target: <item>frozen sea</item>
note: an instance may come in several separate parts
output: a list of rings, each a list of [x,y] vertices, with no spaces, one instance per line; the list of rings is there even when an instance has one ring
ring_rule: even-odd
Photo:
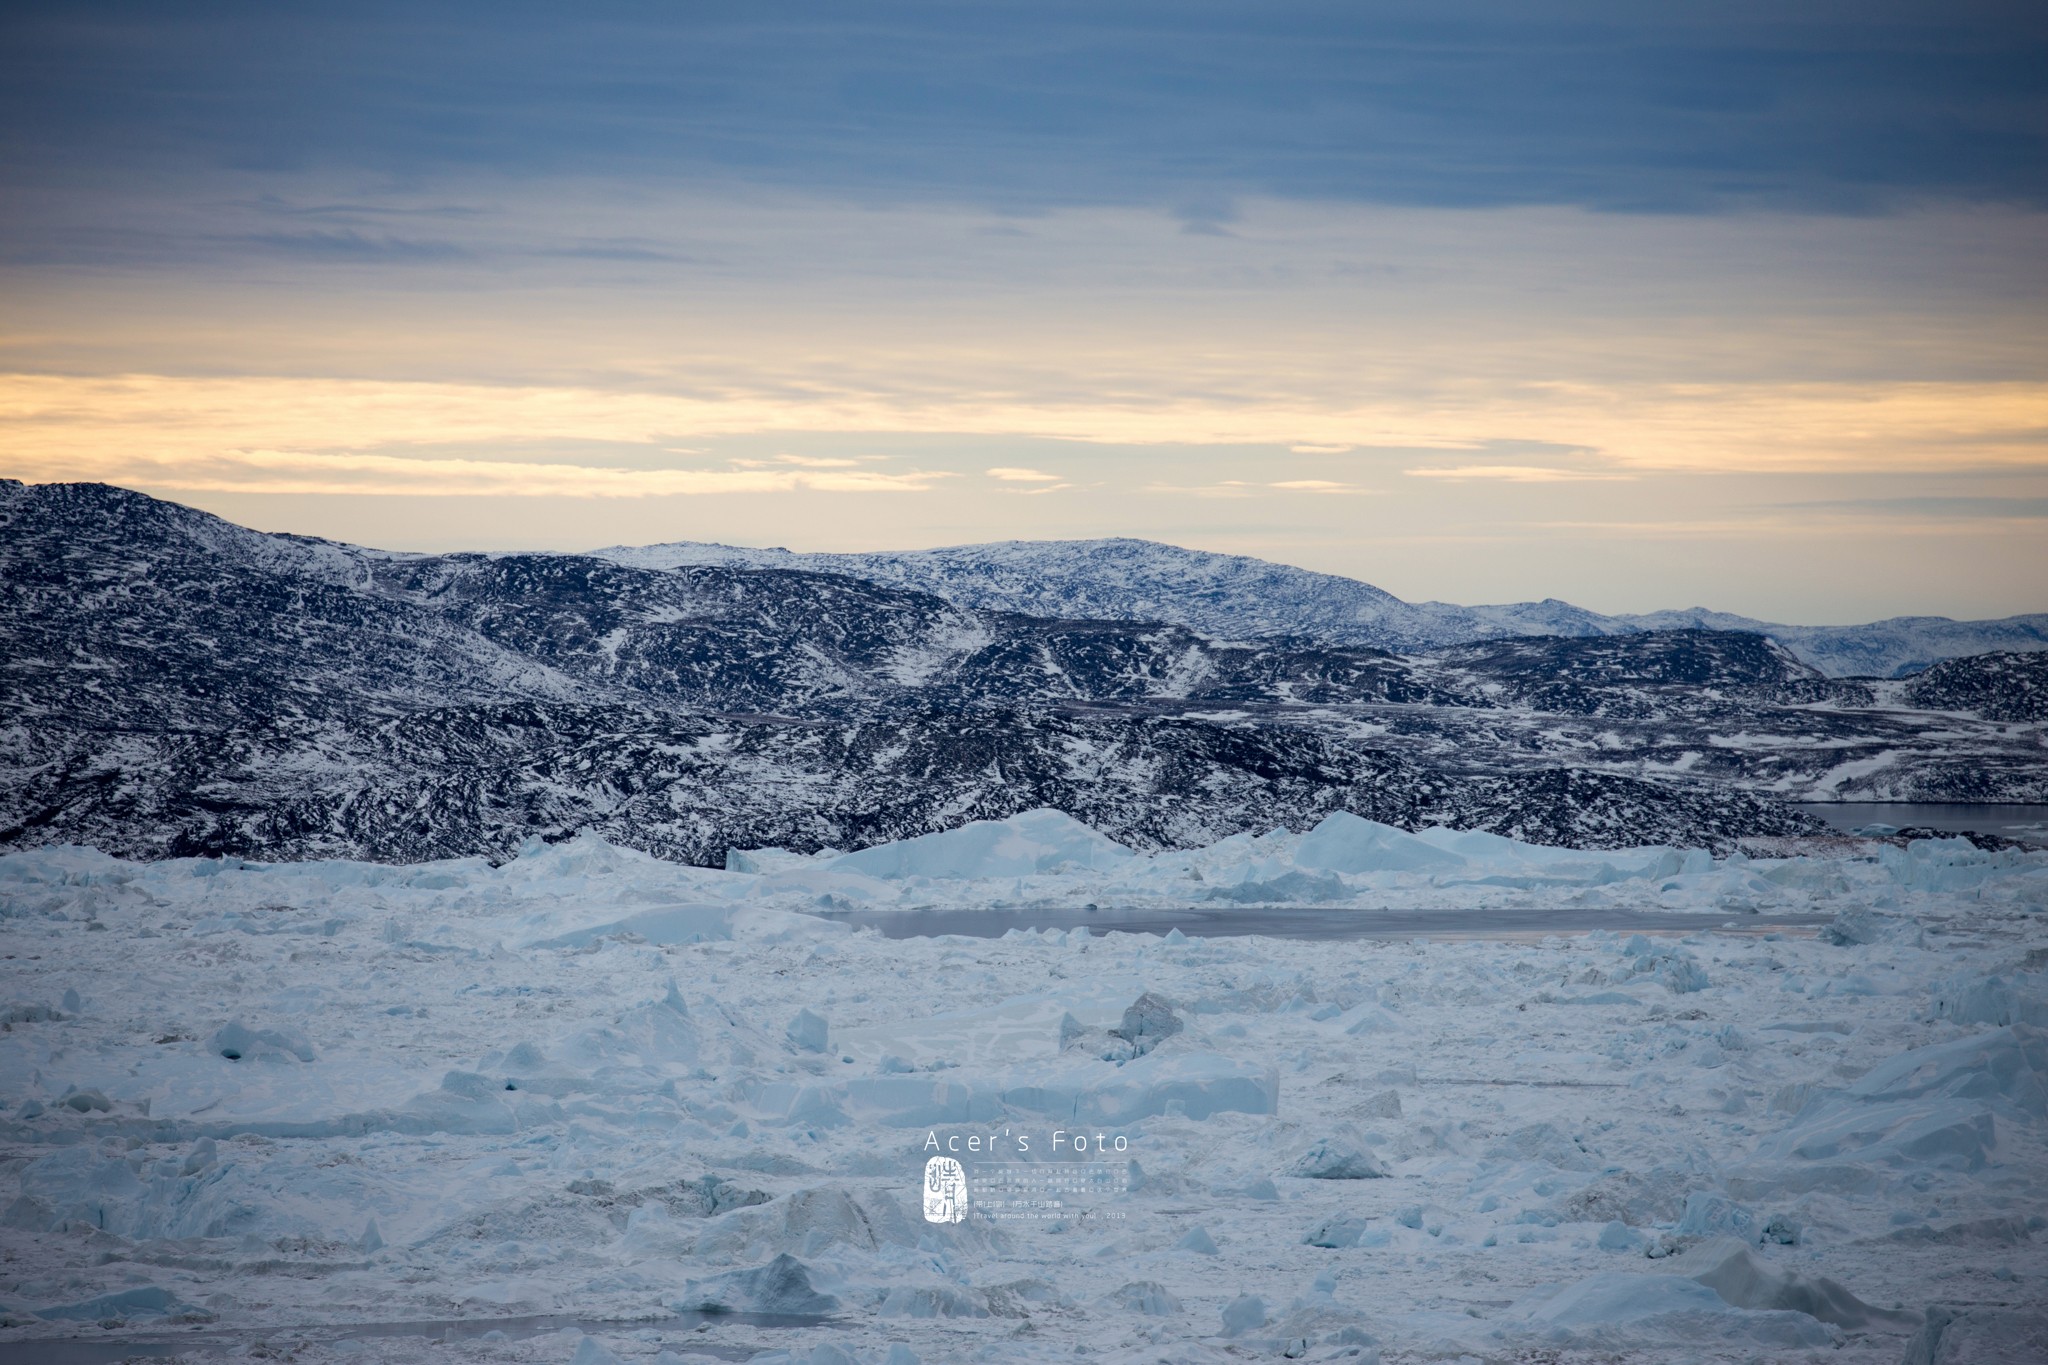
[[[819,912],[824,918],[872,930],[891,938],[998,937],[1021,930],[1113,932],[1164,935],[1176,931],[1202,937],[1263,936],[1311,940],[1488,939],[1506,940],[1602,930],[1621,933],[1701,932],[1707,928],[1697,912],[1652,912],[1616,907],[1495,907],[1479,910],[1446,909],[1416,910],[1278,906],[1175,908],[1078,907],[1065,905],[993,909],[932,909],[884,911]],[[1722,932],[1763,933],[1794,928],[1814,928],[1832,918],[1826,914],[1782,912],[1765,915],[1753,912],[1712,922]]]
[[[0,1365],[180,1353],[195,1359],[577,1362],[747,1360],[833,1365],[926,1361],[2038,1361],[2048,1333],[2048,853],[1838,838],[1726,857],[1661,847],[1585,854],[1442,830],[1413,835],[1356,819],[1152,857],[1122,848],[1053,811],[843,855],[744,851],[723,872],[668,864],[588,838],[531,846],[507,864],[124,862],[77,848],[0,857]]]

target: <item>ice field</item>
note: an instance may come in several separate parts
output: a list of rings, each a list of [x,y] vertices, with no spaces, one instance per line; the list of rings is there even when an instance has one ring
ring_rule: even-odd
[[[2048,1359],[2048,853],[1843,838],[1716,859],[1701,851],[1568,852],[1472,833],[1407,833],[1339,814],[1313,829],[1145,857],[1051,811],[839,855],[736,852],[723,872],[665,863],[588,838],[529,847],[507,864],[125,862],[71,847],[1,857],[0,1362],[106,1359],[183,1340],[194,1359],[605,1362],[722,1359],[905,1365],[911,1361],[2011,1361]],[[1495,906],[1693,912],[1697,930],[1393,942],[1017,930],[1003,938],[886,938],[823,913],[1087,906],[1319,906],[1334,916]],[[967,1179],[963,1221],[926,1221],[927,1159],[955,1157]],[[111,1343],[106,1354],[55,1355],[55,1337]],[[1003,1180],[1053,1192],[1003,1207]],[[1771,917],[1819,912],[1826,925],[1772,929]]]

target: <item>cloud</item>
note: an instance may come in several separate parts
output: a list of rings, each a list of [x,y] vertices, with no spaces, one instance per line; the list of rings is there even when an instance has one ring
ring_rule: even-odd
[[[1798,543],[1801,536],[1856,542],[1873,547],[1869,553],[1919,560],[1919,572],[1927,572],[1926,551],[1906,551],[1892,538],[1910,536],[1959,544],[1987,535],[1987,523],[1939,517],[1923,518],[1901,517],[1880,522],[1852,517],[1797,517],[1778,513],[1751,511],[1683,519],[1662,519],[1653,515],[1599,520],[1574,519],[1524,522],[1519,529],[1541,536],[1564,534],[1578,540],[1644,541],[1654,543],[1682,541],[1783,545]],[[2020,571],[2031,576],[2039,572],[2030,564]],[[2013,533],[2016,537],[2031,534],[2031,528]]]
[[[1255,495],[1258,486],[1243,480],[1222,480],[1204,484],[1173,484],[1156,482],[1144,486],[1142,491],[1148,493],[1188,496],[1202,498],[1247,498]]]
[[[825,457],[783,453],[773,457],[777,463],[797,466],[810,469],[845,469],[858,467],[863,461],[844,457]]]
[[[690,259],[670,252],[647,246],[610,244],[577,244],[566,246],[541,248],[537,254],[572,260],[649,264],[688,264]]]
[[[1146,486],[1146,492],[1209,498],[1249,498],[1281,493],[1307,492],[1328,494],[1363,495],[1375,493],[1373,489],[1327,480],[1306,479],[1301,480],[1262,481],[1232,479],[1194,485],[1154,483]]]
[[[232,251],[245,251],[252,248],[291,257],[315,261],[385,265],[411,263],[437,264],[467,258],[475,254],[461,243],[443,240],[407,238],[367,234],[352,230],[253,234],[225,240],[220,244]]]
[[[1156,372],[1129,366],[1101,377],[1036,370],[1008,389],[996,388],[982,358],[956,370],[937,352],[866,373],[843,363],[802,384],[770,371],[693,369],[690,390],[665,393],[640,376],[618,388],[591,383],[479,384],[292,377],[0,373],[0,440],[7,472],[20,477],[125,480],[135,458],[148,458],[154,481],[187,460],[196,468],[233,450],[433,452],[455,448],[515,463],[528,453],[583,442],[638,448],[628,463],[655,463],[667,449],[745,433],[777,442],[794,434],[873,435],[947,443],[989,437],[1187,448],[1189,472],[1154,481],[1201,497],[1329,491],[1314,480],[1263,478],[1245,447],[1279,447],[1306,429],[1357,445],[1445,451],[1446,465],[1415,462],[1407,472],[1419,480],[1520,483],[1609,482],[1661,472],[1810,472],[1848,475],[1969,469],[2027,472],[2048,463],[2039,433],[2048,427],[2048,383],[1521,385],[1452,382],[1406,392],[1316,394],[1305,379],[1289,390],[1213,393],[1168,367]],[[1471,456],[1474,452],[1550,448],[1587,452],[1599,466]],[[992,466],[985,476],[1004,486],[1053,486],[1063,476],[1022,464]],[[843,475],[843,487],[861,486],[862,471],[843,465],[796,464],[762,455],[767,471]]]
[[[1797,513],[1862,514],[1875,517],[1937,520],[2048,520],[2048,496],[2011,496],[2007,497],[1927,495],[1921,496],[1852,498],[1774,503],[1774,510]]]
[[[1631,474],[1568,469],[1544,466],[1502,464],[1411,468],[1403,471],[1408,476],[1461,481],[1482,480],[1521,483],[1589,482],[1627,481],[1635,477]]]
[[[2037,6],[1816,4],[1787,17],[1771,6],[1530,6],[1509,0],[1333,5],[1304,0],[1253,6],[1135,0],[1110,6],[987,3],[944,12],[907,0],[842,7],[611,6],[597,25],[555,8],[457,3],[424,7],[270,7],[230,23],[204,6],[127,7],[89,23],[48,5],[9,23],[9,80],[0,86],[0,123],[11,129],[10,163],[43,174],[70,164],[104,177],[135,167],[331,165],[354,175],[429,181],[452,166],[489,166],[517,176],[574,175],[812,185],[851,195],[968,199],[1018,208],[1077,202],[1139,202],[1178,208],[1190,230],[1217,231],[1241,194],[1460,206],[1566,202],[1608,209],[1711,212],[1732,207],[1861,209],[1923,196],[2048,203],[2039,72],[2044,32]]]
[[[1365,494],[1375,492],[1371,489],[1336,481],[1316,479],[1299,479],[1272,482],[1266,486],[1277,490],[1290,491],[1305,491],[1350,494]]]
[[[722,468],[635,468],[554,462],[499,460],[362,452],[238,449],[170,459],[139,452],[123,458],[99,476],[120,483],[195,492],[583,498],[620,498],[808,491],[834,493],[924,493],[952,475],[942,471],[845,469],[852,461],[816,461],[825,467],[764,468],[757,462],[735,461]]]
[[[1311,444],[1294,444],[1289,447],[1292,454],[1331,455],[1348,453],[1356,447],[1348,444],[1327,445]]]

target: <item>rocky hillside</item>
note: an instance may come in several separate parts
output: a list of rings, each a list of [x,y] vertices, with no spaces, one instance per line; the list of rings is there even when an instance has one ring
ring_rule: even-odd
[[[2048,613],[1977,622],[1913,616],[1842,627],[1782,625],[1699,607],[1637,615],[1605,615],[1554,599],[1488,606],[1406,602],[1369,583],[1242,556],[1209,553],[1141,540],[1120,538],[1082,541],[1016,541],[918,551],[851,554],[796,553],[687,542],[596,551],[619,563],[658,568],[704,565],[814,570],[927,592],[968,607],[1048,616],[1171,622],[1221,640],[1297,637],[1325,645],[1417,652],[1513,636],[1606,636],[1682,629],[1768,635],[1825,676],[1905,677],[1943,659],[1990,652],[2048,650]]]
[[[1220,643],[1182,626],[997,612],[842,575],[706,564],[667,571],[572,555],[403,555],[247,530],[196,511],[104,485],[0,486],[0,847],[78,841],[128,855],[351,856],[390,861],[506,852],[528,836],[588,829],[667,857],[716,864],[730,846],[850,847],[1054,805],[1139,848],[1202,844],[1236,831],[1305,826],[1339,807],[1408,827],[1440,822],[1566,845],[1706,844],[1814,829],[1778,795],[1859,792],[1852,765],[1937,788],[2023,790],[2040,781],[2038,737],[1996,721],[1944,715],[1936,738],[1899,685],[1833,682],[1760,636],[1701,631],[1499,642],[1415,657],[1294,641]]]

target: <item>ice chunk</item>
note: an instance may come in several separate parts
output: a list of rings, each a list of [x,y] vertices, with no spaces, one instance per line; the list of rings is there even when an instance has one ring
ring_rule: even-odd
[[[1663,985],[1674,994],[1690,993],[1706,989],[1710,984],[1709,977],[1695,956],[1680,946],[1660,943],[1653,944],[1642,935],[1634,935],[1624,949],[1624,955],[1631,959],[1629,974],[1632,979],[1647,979]]]
[[[1176,1109],[1190,1119],[1203,1119],[1220,1112],[1275,1113],[1278,1107],[1278,1077],[1275,1069],[1244,1063],[1216,1054],[1154,1052],[1119,1068],[1099,1061],[1082,1062],[1074,1071],[1004,1090],[1003,1104],[1072,1118],[1082,1123],[1126,1123]]]
[[[1732,1237],[1754,1242],[1758,1234],[1756,1216],[1747,1208],[1724,1196],[1705,1191],[1695,1191],[1688,1195],[1684,1211],[1674,1231],[1680,1237]]]
[[[569,1365],[623,1365],[621,1358],[612,1351],[596,1336],[584,1335],[570,1359]]]
[[[1923,1326],[1909,1344],[1901,1365],[2037,1365],[2048,1356],[2048,1313],[1998,1308],[1934,1306],[1927,1311]]]
[[[1174,1111],[1196,1120],[1221,1112],[1272,1113],[1277,1111],[1279,1083],[1276,1068],[1241,1062],[1213,1052],[1159,1050],[1121,1065],[1077,1051],[972,1076],[942,1071],[868,1076],[815,1084],[786,1081],[750,1082],[743,1088],[748,1101],[761,1118],[793,1122],[798,1105],[813,1104],[868,1121],[903,1127],[976,1122],[1011,1112],[1034,1113],[1077,1124],[1124,1124]]]
[[[2048,1035],[2020,1025],[1903,1053],[1879,1065],[1843,1091],[1812,1097],[1787,1128],[1761,1142],[1744,1175],[1730,1185],[1761,1190],[1870,1187],[1872,1168],[1930,1166],[1974,1171],[1984,1165],[1995,1142],[1994,1110],[2031,1121],[2048,1114]],[[1773,1168],[1775,1163],[1811,1163]]]
[[[998,821],[976,821],[951,830],[878,845],[819,864],[825,870],[855,872],[882,879],[920,877],[951,880],[1027,876],[1070,869],[1103,871],[1116,868],[1136,857],[1131,851],[1063,812],[1038,808]]]
[[[730,1312],[739,1311],[807,1316],[829,1315],[840,1306],[837,1298],[814,1289],[811,1268],[786,1252],[764,1265],[689,1282],[675,1305],[676,1311]]]
[[[1348,1112],[1361,1118],[1379,1118],[1386,1119],[1401,1118],[1403,1111],[1399,1091],[1395,1089],[1387,1089],[1376,1092],[1351,1107]]]
[[[2048,1117],[2048,1034],[2025,1026],[2014,1026],[1979,1035],[1906,1052],[1883,1062],[1848,1087],[1847,1094],[1861,1101],[1885,1102],[1933,1097],[1986,1099],[2011,1108],[2013,1112],[2037,1118]]]
[[[1540,1162],[1560,1170],[1590,1171],[1596,1167],[1582,1142],[1549,1123],[1521,1125],[1488,1147],[1487,1155],[1497,1160]]]
[[[1687,1276],[1711,1288],[1732,1306],[1756,1310],[1784,1310],[1802,1313],[1845,1328],[1860,1329],[1875,1323],[1903,1328],[1918,1323],[1920,1315],[1879,1309],[1867,1304],[1836,1281],[1826,1277],[1808,1277],[1795,1270],[1773,1266],[1738,1238],[1722,1237],[1668,1260],[1662,1268],[1668,1273]]]
[[[1576,996],[1561,996],[1546,991],[1537,997],[1539,1003],[1568,1005],[1641,1007],[1642,1001],[1638,998],[1618,991],[1602,991]]]
[[[1789,1215],[1780,1214],[1772,1216],[1766,1224],[1761,1235],[1761,1242],[1792,1247],[1801,1243],[1802,1229],[1798,1221]]]
[[[1386,1168],[1358,1141],[1340,1135],[1317,1140],[1288,1166],[1284,1174],[1292,1177],[1325,1180],[1353,1180],[1383,1178],[1388,1175]]]
[[[1619,1221],[1610,1221],[1601,1231],[1596,1243],[1602,1251],[1619,1252],[1631,1251],[1641,1248],[1645,1243],[1643,1236],[1628,1225]]]
[[[654,944],[682,944],[731,938],[732,907],[715,905],[672,905],[641,911],[623,918],[611,918],[563,932],[546,933],[523,940],[520,946],[535,949],[581,948],[605,938],[615,938],[630,935]],[[560,917],[549,916],[528,922],[528,931],[560,929]]]
[[[1862,1107],[1833,1107],[1795,1125],[1759,1147],[1759,1156],[1799,1158],[1838,1169],[1832,1176],[1813,1173],[1790,1179],[1783,1188],[1865,1188],[1870,1181],[1854,1177],[1873,1165],[1902,1166],[1926,1165],[1964,1170],[1980,1170],[1996,1142],[1993,1114],[1979,1106],[1947,1104],[1899,1104]]]
[[[1916,941],[1922,936],[1918,924],[1913,920],[1885,914],[1862,906],[1839,912],[1834,919],[1820,931],[1820,939],[1837,946],[1859,946],[1891,941]]]
[[[1368,1001],[1359,1005],[1354,1010],[1338,1017],[1345,1021],[1344,1031],[1347,1036],[1364,1036],[1373,1034],[1399,1032],[1404,1026],[1400,1017],[1384,1007],[1374,1002]]]
[[[1354,892],[1333,874],[1311,875],[1298,870],[1290,870],[1272,876],[1258,877],[1212,887],[1204,891],[1200,897],[1203,901],[1251,905],[1321,904],[1350,899]]]
[[[1198,1226],[1192,1228],[1175,1243],[1178,1248],[1206,1255],[1218,1255],[1218,1247],[1206,1229]]]
[[[2032,1233],[2026,1221],[2016,1217],[1996,1217],[1960,1221],[1937,1227],[1920,1221],[1911,1221],[1888,1234],[1889,1241],[1942,1245],[1981,1244],[2011,1246],[2028,1241]]]
[[[39,1232],[49,1230],[53,1223],[54,1214],[50,1207],[41,1200],[23,1194],[11,1202],[0,1216],[0,1227]]]
[[[78,1302],[34,1309],[36,1316],[46,1319],[96,1322],[104,1320],[177,1316],[211,1320],[213,1315],[182,1300],[169,1290],[156,1286],[145,1286],[102,1295]]]
[[[1133,1281],[1120,1286],[1097,1301],[1099,1306],[1117,1308],[1147,1316],[1162,1317],[1177,1315],[1183,1311],[1183,1304],[1161,1284],[1154,1281]]]
[[[144,1187],[126,1162],[106,1158],[95,1150],[80,1146],[55,1151],[30,1163],[21,1173],[20,1186],[26,1199],[32,1201],[32,1209],[10,1209],[10,1216],[24,1222],[34,1208],[49,1208],[76,1214],[78,1222],[127,1235],[133,1231],[134,1207],[144,1194]]]
[[[1342,1249],[1357,1246],[1369,1223],[1362,1215],[1335,1214],[1318,1221],[1303,1237],[1303,1244],[1328,1249]]]
[[[1124,1011],[1121,1023],[1111,1034],[1132,1044],[1137,1055],[1144,1055],[1166,1038],[1180,1033],[1184,1026],[1168,1001],[1148,991]]]
[[[2002,872],[2038,864],[2038,856],[2009,849],[1993,851],[1978,848],[1967,838],[1915,839],[1903,849],[1890,845],[1879,848],[1879,864],[1905,889],[1948,894],[1978,888]]]
[[[838,1188],[806,1188],[774,1201],[759,1192],[727,1187],[722,1199],[728,1212],[705,1229],[698,1241],[696,1252],[728,1261],[749,1258],[794,1246],[808,1255],[818,1255],[833,1247],[847,1246],[869,1253],[884,1244],[915,1246],[918,1233],[903,1209],[885,1197],[870,1194],[859,1198]],[[714,1192],[713,1209],[721,1201]]]
[[[1733,1307],[1714,1290],[1690,1278],[1665,1274],[1600,1272],[1539,1300],[1526,1310],[1526,1320],[1552,1340],[1590,1347],[1624,1347],[1650,1341],[1695,1343],[1704,1341],[1810,1348],[1833,1344],[1828,1329],[1807,1313],[1785,1311],[1755,1311]]]
[[[622,1012],[612,1024],[588,1027],[566,1037],[555,1046],[556,1061],[530,1042],[516,1044],[496,1062],[511,1090],[564,1094],[596,1088],[609,1090],[653,1088],[666,1073],[700,1064],[710,1042],[729,1043],[730,1033],[714,1014],[701,1023],[691,1016],[672,983],[663,999]]]
[[[303,1034],[287,1029],[251,1029],[235,1019],[219,1028],[208,1042],[209,1049],[230,1061],[288,1061],[311,1062],[315,1060],[314,1050]]]
[[[2048,973],[2017,973],[2009,979],[1996,975],[1980,978],[1958,977],[1939,983],[1935,989],[1934,1016],[1962,1024],[1987,1024],[2001,1026],[2021,1023],[2048,1027]]]
[[[829,1047],[829,1028],[827,1020],[805,1007],[788,1024],[785,1033],[789,1042],[800,1050],[815,1053],[825,1053]]]
[[[1304,870],[1351,874],[1386,872],[1430,873],[1455,871],[1467,867],[1467,859],[1399,829],[1370,821],[1343,810],[1328,815],[1301,839],[1294,851],[1294,862]]]
[[[1267,1321],[1267,1308],[1264,1300],[1254,1295],[1240,1294],[1223,1308],[1221,1314],[1223,1334],[1227,1336],[1237,1336],[1265,1325]]]
[[[803,867],[819,861],[841,856],[842,850],[827,849],[813,855],[776,848],[756,849],[727,848],[724,860],[724,869],[731,873],[752,874],[774,873]]]
[[[845,923],[787,910],[759,907],[739,907],[733,913],[730,930],[735,941],[759,945],[833,939],[851,934],[851,926]]]
[[[801,1358],[801,1365],[864,1365],[863,1360],[841,1347],[833,1343],[826,1342],[814,1345],[807,1354]]]
[[[414,1097],[403,1106],[406,1116],[413,1116],[444,1132],[475,1135],[511,1133],[516,1128],[517,1120],[513,1110],[505,1101],[507,1096],[502,1083],[474,1072],[453,1070],[445,1074],[439,1088]]]
[[[993,1316],[986,1295],[970,1289],[944,1284],[933,1285],[898,1285],[890,1289],[876,1311],[880,1317],[904,1317],[916,1319],[957,1318],[963,1319],[986,1318]]]

